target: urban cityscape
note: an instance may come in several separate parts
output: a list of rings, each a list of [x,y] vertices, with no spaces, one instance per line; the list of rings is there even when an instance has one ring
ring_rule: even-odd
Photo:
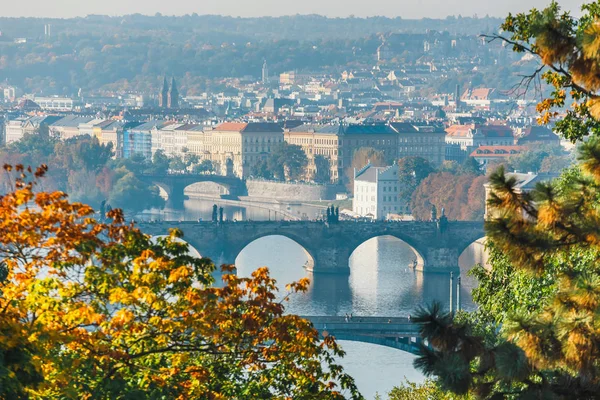
[[[596,399],[600,390],[598,323],[600,144],[600,8],[597,2],[578,6],[553,2],[537,9],[532,4],[505,15],[410,19],[384,16],[323,16],[316,14],[269,16],[98,14],[62,17],[0,16],[0,270],[0,399],[528,399]]]

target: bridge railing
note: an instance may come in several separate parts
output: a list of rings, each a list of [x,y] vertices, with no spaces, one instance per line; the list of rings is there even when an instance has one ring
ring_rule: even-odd
[[[314,328],[320,331],[329,331],[334,334],[337,332],[345,332],[359,334],[388,334],[396,336],[411,337],[415,337],[419,336],[419,325],[412,323],[406,318],[365,317],[353,317],[347,321],[345,317],[309,317],[303,317],[313,324]]]

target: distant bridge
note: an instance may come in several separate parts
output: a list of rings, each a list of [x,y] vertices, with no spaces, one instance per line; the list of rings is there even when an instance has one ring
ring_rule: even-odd
[[[184,192],[185,188],[193,184],[201,182],[213,182],[225,188],[229,195],[233,195],[237,196],[246,194],[246,187],[244,181],[239,178],[232,176],[227,176],[212,174],[145,174],[138,177],[148,184],[153,184],[159,187],[165,191],[168,197],[167,203],[170,208],[182,209],[185,197]]]
[[[354,316],[350,319],[338,316],[304,316],[303,318],[309,320],[322,336],[327,335],[333,336],[339,340],[344,340],[364,342],[386,346],[409,352],[413,354],[418,354],[421,339],[419,333],[419,325],[411,323],[408,318],[389,317],[366,317]]]
[[[308,257],[307,269],[314,272],[341,273],[349,274],[349,259],[354,250],[371,238],[382,236],[394,236],[409,245],[415,254],[418,269],[430,272],[446,272],[459,270],[458,258],[467,247],[484,236],[483,221],[473,222],[448,222],[443,226],[436,222],[422,221],[388,222],[363,222],[343,221],[334,224],[306,221],[253,221],[216,223],[208,222],[143,222],[138,225],[142,231],[153,236],[166,235],[170,228],[178,228],[183,232],[185,240],[203,256],[210,258],[217,264],[234,264],[237,257],[246,246],[261,237],[277,235],[285,236],[302,246]]]

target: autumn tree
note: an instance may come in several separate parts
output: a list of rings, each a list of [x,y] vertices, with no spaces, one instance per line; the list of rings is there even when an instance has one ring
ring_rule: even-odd
[[[94,210],[87,205],[69,202],[64,192],[36,192],[37,182],[46,173],[43,166],[36,171],[7,165],[4,169],[13,175],[14,190],[0,198],[0,266],[0,399],[156,399],[160,398],[195,399],[326,399],[361,398],[353,382],[334,361],[334,357],[344,355],[333,337],[321,338],[309,322],[294,315],[284,314],[284,302],[276,300],[276,284],[265,267],[256,271],[248,278],[237,277],[230,266],[223,266],[223,287],[214,287],[212,274],[214,266],[210,260],[188,256],[188,245],[178,241],[182,233],[174,229],[168,237],[154,241],[134,226],[127,224],[119,210],[109,212],[109,224],[94,220]],[[290,293],[306,290],[308,281],[303,280],[288,286]]]
[[[468,175],[457,175],[446,172],[433,173],[421,182],[412,195],[411,200],[411,208],[413,216],[417,219],[425,220],[430,218],[432,206],[435,206],[438,212],[444,207],[446,215],[450,220],[479,220],[483,219],[484,212],[485,194],[484,185],[486,178],[482,176]]]
[[[561,180],[540,184],[532,192],[523,193],[516,190],[517,181],[501,168],[491,175],[490,220],[486,222],[487,237],[493,250],[491,271],[476,270],[483,285],[474,293],[483,306],[482,316],[496,332],[495,341],[487,341],[475,331],[477,323],[456,320],[436,306],[421,312],[414,319],[421,324],[422,336],[431,343],[431,348],[424,348],[416,364],[428,375],[437,377],[439,386],[455,393],[471,393],[480,398],[525,398],[588,399],[597,398],[600,391],[600,372],[597,361],[600,356],[599,318],[598,309],[600,302],[599,237],[600,217],[597,206],[600,198],[600,117],[597,91],[600,87],[598,60],[600,7],[597,2],[582,6],[583,16],[577,20],[567,13],[561,13],[557,3],[552,3],[547,9],[508,17],[503,25],[506,36],[494,36],[513,45],[514,50],[538,55],[543,65],[530,79],[543,70],[543,78],[555,88],[552,94],[538,105],[541,123],[559,116],[568,100],[573,102],[556,123],[556,130],[566,138],[575,141],[591,134],[590,140],[581,146],[578,167],[566,171]]]

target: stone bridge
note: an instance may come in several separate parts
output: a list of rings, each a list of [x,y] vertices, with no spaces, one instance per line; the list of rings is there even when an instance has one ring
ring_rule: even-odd
[[[245,194],[246,189],[244,181],[234,176],[227,176],[212,174],[146,174],[138,177],[147,184],[153,184],[160,187],[167,193],[168,197],[167,203],[169,208],[175,208],[179,209],[183,208],[184,198],[185,200],[184,192],[185,188],[195,183],[204,182],[214,182],[225,188],[229,195],[237,196]]]
[[[442,228],[435,222],[408,221],[404,222],[364,222],[342,221],[331,225],[321,222],[297,221],[257,221],[213,223],[209,222],[162,222],[145,222],[138,224],[142,231],[153,236],[166,235],[171,228],[178,228],[183,232],[185,240],[203,256],[210,258],[217,264],[234,264],[239,253],[249,244],[262,237],[276,235],[284,236],[298,243],[307,253],[309,261],[307,268],[313,272],[334,273],[349,273],[349,259],[354,250],[369,239],[380,236],[393,236],[403,241],[411,247],[417,261],[417,269],[429,272],[444,272],[459,270],[458,258],[465,249],[475,241],[485,236],[482,222],[449,222]]]
[[[419,344],[422,342],[419,334],[419,325],[411,323],[407,318],[389,317],[366,317],[354,316],[349,320],[344,317],[334,316],[302,316],[312,323],[314,328],[323,336],[328,335],[334,336],[337,340],[344,340],[364,342],[386,346],[409,352],[413,354],[419,354]]]

